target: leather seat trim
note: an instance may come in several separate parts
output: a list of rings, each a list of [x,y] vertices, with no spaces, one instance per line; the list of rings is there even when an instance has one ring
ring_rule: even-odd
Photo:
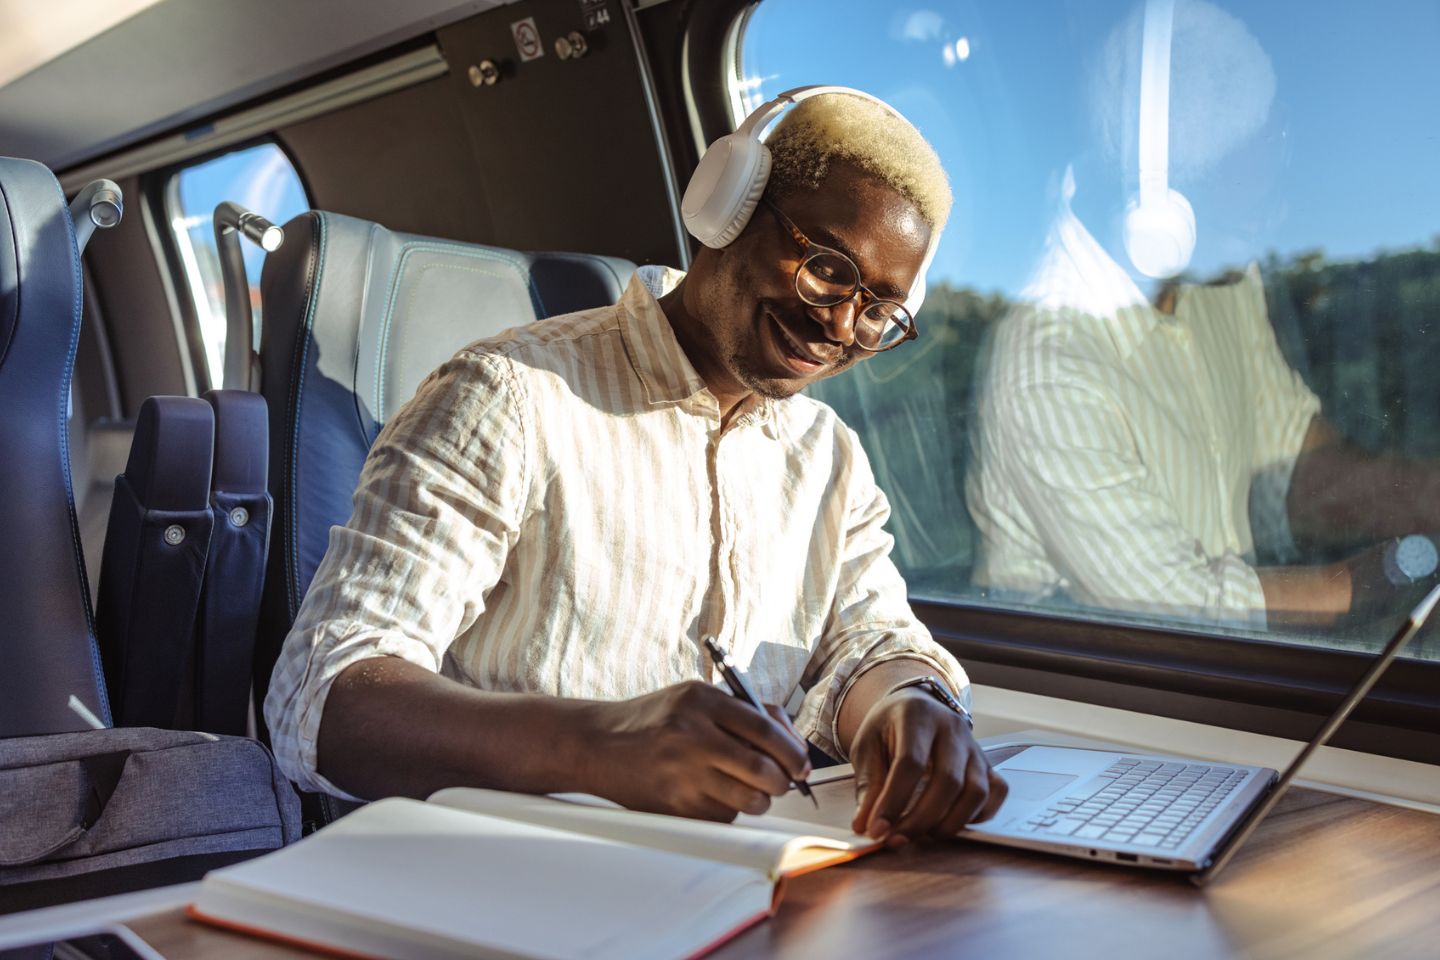
[[[59,218],[65,230],[68,242],[73,290],[71,300],[71,329],[64,368],[65,374],[59,387],[56,406],[57,426],[61,440],[61,463],[72,548],[89,641],[88,645],[98,704],[101,708],[100,716],[107,723],[113,723],[95,626],[93,603],[90,595],[78,517],[75,507],[73,482],[68,453],[70,441],[68,407],[74,367],[83,319],[83,276],[77,240],[65,197],[58,181],[52,175],[49,179],[60,210]]]
[[[327,216],[317,212],[317,239],[310,253],[310,261],[307,268],[306,297],[307,302],[306,317],[299,329],[300,349],[292,352],[296,361],[291,374],[291,384],[294,391],[294,403],[289,415],[289,483],[286,492],[286,527],[281,531],[285,537],[285,556],[288,568],[286,578],[287,598],[291,620],[297,615],[301,599],[300,578],[300,538],[296,523],[299,491],[298,476],[303,402],[310,347],[313,341],[313,326],[319,301],[327,239]]]
[[[13,255],[17,288],[13,297],[5,298],[9,306],[8,316],[0,317],[0,330],[4,335],[3,342],[0,342],[0,366],[2,368],[17,331],[20,302],[18,285],[19,281],[19,271],[20,243],[14,218],[7,214],[13,207],[5,191],[3,182],[0,182],[0,207],[7,211],[5,218],[11,245],[10,251]]]

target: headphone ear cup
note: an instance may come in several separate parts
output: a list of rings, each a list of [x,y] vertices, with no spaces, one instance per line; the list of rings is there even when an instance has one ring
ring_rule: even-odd
[[[1167,189],[1165,195],[1157,202],[1148,203],[1138,198],[1132,201],[1127,211],[1124,226],[1124,246],[1137,271],[1149,278],[1164,279],[1178,275],[1187,267],[1194,253],[1197,233],[1193,209],[1187,199],[1176,190]]]
[[[744,190],[728,212],[729,216],[728,222],[716,233],[710,246],[720,248],[727,246],[737,238],[751,219],[767,185],[771,162],[770,153],[763,144],[756,144],[760,147],[759,163],[747,182],[743,184]],[[726,212],[719,212],[717,219],[726,217]]]
[[[720,249],[733,241],[746,226],[766,186],[770,169],[770,152],[764,144],[738,132],[717,140],[705,153],[690,180],[681,204],[682,218],[689,233],[706,246]]]

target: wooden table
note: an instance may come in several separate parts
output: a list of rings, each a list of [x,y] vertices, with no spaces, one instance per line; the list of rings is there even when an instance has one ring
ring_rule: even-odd
[[[1209,888],[1197,889],[1184,876],[1060,858],[958,840],[884,852],[789,881],[777,916],[745,932],[712,955],[716,958],[941,958],[1152,957],[1174,960],[1193,958],[1440,958],[1440,816],[1299,788],[1286,796],[1233,862]],[[190,922],[178,911],[167,911],[128,924],[167,958],[312,958],[316,956]],[[852,808],[850,782],[817,785],[823,809],[845,824]]]

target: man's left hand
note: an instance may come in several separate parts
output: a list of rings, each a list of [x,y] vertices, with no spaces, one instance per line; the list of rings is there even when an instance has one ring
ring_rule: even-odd
[[[866,714],[854,738],[850,752],[856,775],[858,806],[851,829],[898,846],[919,835],[954,836],[967,823],[987,820],[996,813],[1009,791],[1005,781],[991,767],[964,718],[919,689],[901,689],[876,702]]]

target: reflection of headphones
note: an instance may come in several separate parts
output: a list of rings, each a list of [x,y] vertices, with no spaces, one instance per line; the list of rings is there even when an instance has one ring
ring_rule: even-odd
[[[1128,205],[1124,223],[1124,246],[1135,268],[1146,276],[1159,279],[1172,277],[1182,272],[1190,262],[1197,241],[1194,211],[1184,195],[1168,187],[1169,107],[1170,63],[1175,0],[1147,0],[1143,28],[1139,130],[1139,194]]]
[[[811,85],[786,90],[762,105],[746,118],[734,132],[719,139],[706,150],[687,185],[681,205],[682,218],[688,232],[706,246],[719,249],[733,242],[750,220],[768,181],[771,165],[770,152],[761,139],[762,133],[785,107],[816,95],[831,93],[849,94],[876,103],[909,126],[909,121],[892,107],[872,95],[847,87],[827,85]],[[934,257],[940,230],[932,230],[923,263],[905,303],[912,314],[917,312],[925,294],[925,275]]]

